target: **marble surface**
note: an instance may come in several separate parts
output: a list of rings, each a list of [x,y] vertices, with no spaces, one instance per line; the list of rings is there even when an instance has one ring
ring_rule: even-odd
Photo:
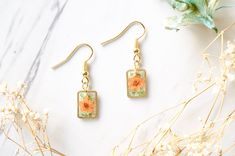
[[[84,1],[80,0],[0,0],[0,82],[6,82],[12,86],[20,82],[28,83],[27,98],[33,109],[41,111],[49,108],[49,125],[48,130],[52,145],[68,156],[103,156],[110,155],[113,147],[139,123],[148,117],[168,107],[176,104],[193,93],[192,84],[197,70],[202,61],[200,51],[217,35],[203,26],[192,26],[185,28],[178,32],[165,30],[163,25],[165,18],[175,14],[171,7],[163,0],[150,0],[146,1],[140,0],[102,0],[96,1],[88,0]],[[82,69],[83,61],[87,54],[84,50],[80,52],[68,64],[55,71],[51,70],[51,66],[66,57],[77,44],[85,42],[91,44],[95,51],[95,58],[92,62],[91,66],[92,88],[98,92],[100,106],[98,119],[86,121],[77,118],[76,111],[76,93],[81,89]],[[144,23],[148,31],[146,38],[142,43],[143,65],[147,72],[149,85],[147,98],[133,100],[126,97],[126,87],[125,72],[133,67],[132,56],[134,37],[143,31],[138,27],[133,27],[123,38],[103,48],[99,43],[117,33],[125,26],[133,20],[138,20]],[[198,122],[197,117],[202,115],[200,110],[205,107],[203,103],[188,109],[184,116],[184,123],[180,122],[174,127],[180,133],[193,131]],[[216,19],[219,30],[235,21],[234,9],[230,8],[216,13]],[[233,94],[229,92],[225,111],[234,109]],[[13,145],[7,148],[0,147],[0,156],[12,155]],[[235,137],[234,132],[224,140],[225,144]],[[235,0],[225,0],[225,5]],[[234,36],[235,30],[229,36]],[[234,92],[234,86],[229,89]],[[205,96],[201,100],[207,101]]]

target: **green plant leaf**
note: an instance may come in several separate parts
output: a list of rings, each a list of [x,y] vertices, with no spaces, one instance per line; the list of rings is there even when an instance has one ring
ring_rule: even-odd
[[[215,30],[217,33],[217,30],[213,17],[220,0],[171,0],[170,3],[171,6],[176,10],[182,12],[182,15],[180,16],[175,16],[167,18],[167,20],[165,26],[167,29],[174,30],[179,30],[181,26],[186,26],[194,24],[202,24],[208,28],[211,29]]]

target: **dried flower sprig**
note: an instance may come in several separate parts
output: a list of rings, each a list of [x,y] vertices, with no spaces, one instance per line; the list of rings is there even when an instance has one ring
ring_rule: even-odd
[[[20,153],[31,156],[36,155],[41,155],[43,156],[47,154],[51,155],[55,154],[57,155],[64,156],[65,155],[51,147],[48,136],[47,132],[48,112],[40,113],[32,110],[27,104],[26,100],[24,96],[24,91],[27,85],[21,84],[14,90],[10,90],[6,84],[2,84],[0,87],[0,92],[1,100],[3,101],[0,110],[0,132],[7,138],[5,139],[10,141],[16,145],[17,149],[16,155]]]
[[[173,30],[179,30],[181,26],[186,26],[196,24],[202,24],[208,28],[211,29],[215,30],[216,32],[218,31],[214,21],[215,12],[220,9],[230,7],[235,7],[231,5],[222,6],[218,7],[219,4],[221,0],[169,0],[169,2],[173,9],[174,9],[182,13],[182,14],[183,15],[170,17],[166,19],[165,27],[168,29]]]
[[[228,89],[229,81],[234,80],[235,74],[235,42],[227,41],[227,47],[224,51],[224,33],[235,25],[235,23],[220,32],[214,40],[203,50],[202,55],[203,62],[199,71],[196,75],[196,79],[193,85],[196,92],[193,96],[185,100],[181,103],[156,114],[142,122],[134,128],[134,130],[117,145],[113,149],[113,156],[119,155],[120,156],[138,155],[145,156],[182,156],[180,155],[195,156],[216,155],[221,156],[226,154],[235,148],[234,140],[229,147],[223,147],[222,142],[227,130],[231,124],[231,123],[235,121],[235,109],[223,116],[221,115],[223,110],[225,96]],[[195,132],[186,135],[178,133],[174,128],[179,118],[185,111],[188,106],[196,102],[196,100],[204,94],[208,94],[209,93],[213,93],[213,99],[208,105],[210,107],[204,119],[200,119],[201,125]],[[173,116],[167,119],[164,124],[159,124],[158,128],[157,126],[151,127],[154,131],[147,137],[141,137],[142,133],[146,132],[154,121],[168,111],[176,111]],[[215,55],[208,52],[210,47],[219,39],[221,40],[219,54]],[[213,65],[212,60],[216,60],[217,61],[216,65]]]

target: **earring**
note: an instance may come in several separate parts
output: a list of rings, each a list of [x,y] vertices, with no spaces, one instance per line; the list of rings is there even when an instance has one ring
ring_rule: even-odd
[[[130,98],[136,98],[145,97],[147,94],[147,85],[146,72],[145,70],[141,68],[141,55],[140,51],[139,40],[144,36],[146,32],[146,28],[145,27],[142,23],[138,21],[133,21],[135,22],[130,23],[123,31],[116,36],[106,41],[101,43],[102,46],[104,46],[118,39],[124,35],[131,27],[137,24],[141,25],[143,27],[144,31],[142,35],[135,39],[134,58],[133,56],[134,64],[134,69],[129,70],[126,72],[127,86],[127,96]]]
[[[83,90],[78,92],[77,95],[77,116],[80,118],[95,118],[97,114],[97,93],[98,92],[89,90],[89,79],[90,81],[89,74],[88,61],[90,60],[93,55],[93,49],[90,45],[86,44],[81,44],[77,46],[76,46],[74,50],[67,56],[67,58],[51,68],[56,69],[68,62],[75,54],[80,48],[84,47],[88,47],[91,51],[91,53],[88,59],[84,61],[83,71],[82,86]]]

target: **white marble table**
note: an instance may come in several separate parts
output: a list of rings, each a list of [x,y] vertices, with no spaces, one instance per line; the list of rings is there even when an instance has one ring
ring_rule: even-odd
[[[43,111],[45,108],[49,109],[49,135],[53,146],[69,156],[105,156],[111,154],[112,147],[118,143],[128,132],[140,122],[150,116],[168,107],[176,104],[181,100],[193,93],[192,84],[198,67],[201,62],[200,51],[217,35],[212,31],[202,26],[192,26],[185,28],[178,32],[164,30],[164,18],[176,14],[164,0],[151,0],[147,1],[139,0],[104,0],[94,1],[88,0],[84,1],[80,0],[0,0],[0,82],[6,82],[13,86],[19,81],[28,83],[28,90],[27,95],[28,101],[35,110]],[[141,31],[138,26],[134,28],[120,40],[106,47],[102,47],[100,43],[118,32],[125,26],[133,20],[142,21],[146,26],[148,33],[146,40],[142,43],[143,65],[147,71],[149,83],[149,93],[148,98],[132,100],[126,97],[126,88],[125,71],[132,68],[133,44],[135,35]],[[81,89],[82,70],[83,60],[87,56],[87,52],[82,52],[77,55],[66,65],[55,71],[51,70],[52,65],[64,58],[76,45],[85,42],[90,43],[95,51],[95,58],[91,64],[92,87],[99,93],[100,115],[98,119],[86,121],[77,118],[76,111],[76,92]],[[176,128],[178,132],[188,132],[197,126],[191,122],[196,122],[203,104],[188,109],[183,125],[180,121]],[[235,21],[234,9],[228,9],[217,12],[216,20],[220,29]],[[13,154],[14,145],[3,145],[0,149],[0,156],[9,156]],[[231,98],[225,109],[231,109],[235,106]],[[233,132],[228,140],[235,137]],[[224,3],[235,2],[231,0]]]

